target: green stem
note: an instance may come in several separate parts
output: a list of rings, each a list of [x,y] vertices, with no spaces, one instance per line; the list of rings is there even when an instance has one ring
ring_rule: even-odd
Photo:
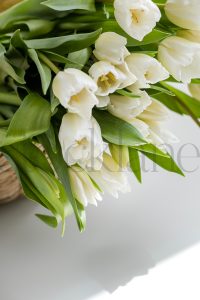
[[[19,106],[20,106],[21,102],[20,98],[15,94],[14,93],[4,92],[0,92],[0,104],[12,105]]]
[[[154,3],[160,8],[164,8],[165,7],[165,3]]]
[[[50,60],[42,53],[40,52],[38,52],[38,56],[51,70],[56,74],[60,71],[58,67]]]

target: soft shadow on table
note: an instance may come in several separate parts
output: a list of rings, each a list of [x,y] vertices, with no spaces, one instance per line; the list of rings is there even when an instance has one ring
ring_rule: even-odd
[[[195,172],[187,175],[186,179],[163,172],[148,173],[144,174],[144,183],[141,187],[132,176],[133,190],[131,194],[121,196],[118,200],[107,197],[97,208],[89,206],[87,214],[88,222],[86,233],[80,234],[77,230],[74,220],[69,218],[65,237],[61,239],[59,231],[55,231],[47,227],[34,217],[34,213],[42,211],[37,205],[24,199],[19,200],[14,203],[0,207],[0,300],[85,300],[102,291],[107,291],[111,293],[119,287],[125,285],[135,277],[147,274],[150,269],[163,260],[191,246],[200,241],[200,210],[199,187],[199,169]],[[200,165],[199,158],[191,161],[193,167],[195,163]]]

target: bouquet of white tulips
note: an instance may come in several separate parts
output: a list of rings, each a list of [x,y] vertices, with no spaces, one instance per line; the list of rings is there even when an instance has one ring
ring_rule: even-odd
[[[36,215],[44,222],[55,228],[61,222],[63,234],[66,218],[74,212],[80,231],[85,229],[85,209],[88,204],[95,204],[102,199],[103,192],[107,192],[117,198],[120,192],[126,193],[131,190],[126,175],[127,168],[131,170],[141,183],[141,154],[166,170],[184,175],[167,150],[166,145],[176,142],[177,138],[163,126],[170,110],[182,115],[188,115],[200,126],[200,109],[200,0],[46,0],[18,0],[16,4],[0,13],[0,151],[4,154],[15,169],[27,198],[37,202],[45,208],[48,213]],[[183,83],[189,85],[188,94],[178,90],[175,83]]]

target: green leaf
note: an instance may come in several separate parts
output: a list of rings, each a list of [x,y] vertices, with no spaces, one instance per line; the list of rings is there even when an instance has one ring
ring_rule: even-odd
[[[155,93],[157,94],[153,94],[152,97],[156,99],[162,103],[171,110],[179,114],[183,115],[183,110],[176,98],[177,97],[167,95],[163,93]]]
[[[138,98],[142,97],[138,95],[134,95],[132,92],[121,89],[122,90],[117,90],[116,93],[117,94],[127,97],[134,98]]]
[[[33,49],[29,49],[28,52],[29,56],[34,62],[37,68],[40,75],[42,88],[43,94],[46,95],[46,94],[51,82],[51,71],[49,67],[39,60],[39,58],[36,51]]]
[[[163,88],[162,86],[156,85],[150,85],[150,89],[153,90],[158,91],[171,96],[175,96],[175,94],[168,89]],[[148,89],[147,91],[149,91]]]
[[[50,104],[43,98],[36,94],[29,94],[23,101],[21,105],[13,117],[9,127],[5,138],[3,144],[8,145],[16,143],[33,137],[45,132],[49,129],[50,125],[51,111]]]
[[[44,55],[50,60],[57,63],[61,63],[66,65],[67,67],[78,68],[76,69],[81,69],[83,66],[78,63],[78,62],[70,60],[70,59],[66,57],[50,51],[43,51]]]
[[[80,64],[80,68],[78,69],[83,69],[84,65],[85,66],[89,59],[92,53],[92,52],[91,48],[86,48],[84,49],[79,51],[73,52],[68,55],[68,59],[71,61],[75,61],[79,66]],[[68,64],[67,65],[69,68]]]
[[[58,224],[58,222],[56,218],[52,216],[49,216],[40,214],[36,214],[36,218],[37,217],[43,222],[47,225],[53,228],[57,228]]]
[[[42,0],[25,0],[0,13],[0,30],[4,30],[7,29],[12,28],[13,23],[23,20],[33,19],[34,17],[39,18],[47,18],[55,16],[54,11],[46,6],[45,6],[41,4]]]
[[[28,160],[32,163],[33,166],[40,168],[48,173],[54,174],[52,169],[46,157],[44,152],[43,152],[29,140],[28,141],[18,142],[20,143],[13,144],[13,148],[17,150],[20,153]]]
[[[3,148],[3,149],[13,160],[16,164],[17,166],[29,180],[32,184],[35,189],[42,195],[45,200],[45,204],[50,210],[52,205],[53,208],[52,213],[56,211],[63,221],[64,222],[65,211],[65,207],[62,202],[61,199],[61,193],[59,183],[55,177],[54,177],[49,173],[47,173],[41,169],[37,167],[35,167],[19,152],[10,146],[8,146]]]
[[[176,95],[176,101],[178,98],[179,102],[179,106],[180,106],[183,113],[191,115],[189,112],[190,111],[196,118],[200,118],[200,101],[190,96],[179,90],[174,87],[170,86],[169,84],[165,82],[161,82],[161,84],[172,92]],[[181,106],[181,103],[184,104]],[[185,109],[184,107],[185,105]],[[189,111],[188,110],[189,108]]]
[[[51,147],[51,146],[48,139],[47,138],[44,134],[38,137],[40,142],[44,147],[47,153],[56,172],[60,181],[61,181],[65,189],[66,193],[74,211],[79,229],[81,231],[83,231],[85,227],[85,218],[83,212],[80,213],[79,208],[76,201],[73,196],[71,189],[68,171],[68,167],[66,163],[63,158],[61,149],[58,139],[57,142],[57,153],[55,153]]]
[[[132,148],[129,148],[129,154],[130,166],[132,171],[135,175],[137,179],[140,183],[142,182],[141,171],[140,159],[138,151]]]
[[[131,147],[139,151],[151,154],[158,155],[156,156],[168,157],[168,154],[162,151],[154,145],[152,144],[146,144],[144,145]]]
[[[16,81],[21,84],[25,84],[24,75],[25,74],[23,70],[16,69],[13,67],[11,65],[8,60],[5,56],[5,52],[6,52],[4,47],[0,44],[0,72],[6,72],[4,73],[10,76]]]
[[[30,40],[26,41],[26,43],[29,48],[45,50],[53,49],[53,52],[55,52],[63,55],[68,53],[77,51],[88,47],[94,44],[94,43],[100,34],[101,33],[101,29],[99,29],[95,31],[90,33],[76,34],[64,36],[54,37],[50,38],[38,39]]]
[[[64,11],[78,9],[90,11],[95,11],[95,7],[94,0],[56,0],[48,0],[43,2],[42,3],[42,4],[47,6],[52,9],[60,11]]]
[[[14,27],[16,26],[18,29],[21,28],[21,30],[23,38],[27,39],[34,38],[38,36],[46,35],[53,30],[54,26],[55,26],[55,22],[49,20],[41,19],[34,19],[30,20],[21,20],[15,23],[13,26]]]
[[[131,146],[145,144],[146,142],[142,137],[138,130],[130,124],[110,114],[109,112],[100,110],[94,110],[93,114],[100,126],[102,131],[102,136],[109,142],[118,145]]]
[[[158,165],[162,168],[170,172],[176,173],[180,175],[184,176],[183,172],[181,170],[177,165],[173,159],[169,154],[166,156],[162,156],[155,154],[149,153],[142,151],[140,152],[142,153],[156,164]]]

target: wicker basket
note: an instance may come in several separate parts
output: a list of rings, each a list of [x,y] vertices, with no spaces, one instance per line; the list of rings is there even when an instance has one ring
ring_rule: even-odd
[[[22,190],[18,179],[14,171],[9,163],[4,156],[0,153],[0,204],[7,203],[16,199],[22,194]],[[24,0],[0,0],[0,12],[1,12],[22,1]]]
[[[16,199],[22,194],[22,190],[18,179],[14,171],[9,163],[5,157],[0,153],[0,204],[3,204],[12,201]]]

